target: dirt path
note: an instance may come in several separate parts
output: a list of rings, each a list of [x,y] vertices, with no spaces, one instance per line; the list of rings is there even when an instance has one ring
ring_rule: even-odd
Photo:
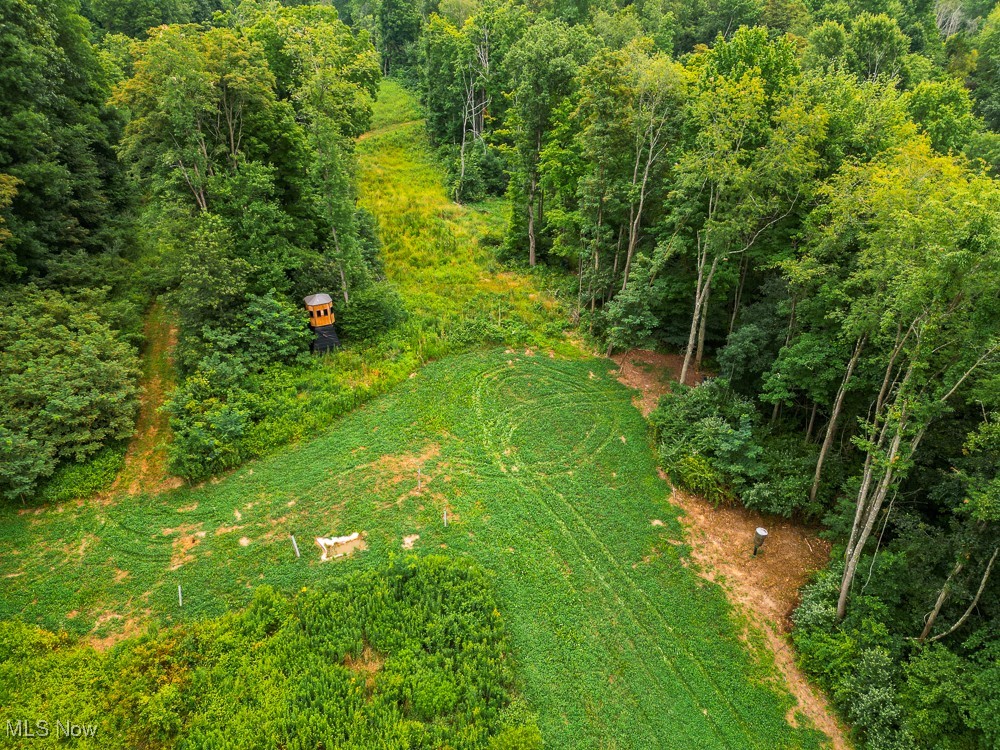
[[[172,358],[172,353],[177,341],[178,326],[158,300],[147,313],[144,328],[146,343],[143,356],[142,394],[140,398],[140,411],[135,433],[126,453],[124,466],[113,486],[102,498],[106,501],[121,493],[136,495],[142,493],[156,494],[180,486],[182,480],[168,475],[166,451],[170,436],[169,419],[160,409],[167,394],[175,385],[175,373]]]
[[[613,355],[611,359],[619,365],[618,381],[640,392],[635,401],[636,406],[644,416],[648,416],[655,408],[661,395],[667,391],[671,382],[678,382],[683,365],[683,356],[676,354],[667,354],[641,349],[635,349]],[[691,370],[688,374],[686,380],[687,385],[695,385],[703,379],[703,372]]]
[[[806,715],[815,727],[826,734],[834,750],[846,750],[851,747],[846,730],[837,718],[824,694],[811,684],[797,664],[789,636],[792,625],[790,617],[799,601],[799,591],[812,573],[824,566],[829,558],[830,544],[818,538],[817,529],[781,517],[764,515],[739,506],[716,507],[702,498],[675,490],[670,500],[685,512],[681,520],[687,529],[692,555],[704,577],[721,585],[732,603],[763,633],[788,689],[798,701],[797,710]],[[655,408],[659,398],[679,376],[683,358],[678,355],[663,354],[646,350],[633,350],[613,357],[619,367],[618,380],[640,392],[635,399],[635,406],[646,416]],[[759,525],[770,533],[765,546],[756,558],[752,556],[753,532]],[[702,374],[695,373],[688,376],[688,385],[700,382]],[[787,717],[794,724],[796,708]]]
[[[722,506],[717,508],[704,499],[674,490],[671,501],[685,511],[681,521],[687,530],[693,558],[698,562],[703,576],[722,585],[729,598],[763,634],[790,691],[798,701],[798,709],[820,730],[829,737],[833,748],[843,750],[851,747],[845,729],[836,716],[824,694],[812,684],[796,663],[794,649],[790,642],[791,615],[799,601],[799,591],[812,573],[824,566],[829,558],[830,545],[817,537],[816,529],[776,516],[767,516],[739,506]],[[753,532],[759,525],[769,532],[767,542],[756,558],[752,556]],[[787,718],[794,723],[793,709]]]

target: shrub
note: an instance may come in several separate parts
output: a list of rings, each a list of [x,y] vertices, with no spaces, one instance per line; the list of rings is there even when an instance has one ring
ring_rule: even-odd
[[[762,450],[752,433],[758,416],[752,403],[733,392],[725,379],[708,379],[695,388],[677,385],[673,391],[663,396],[650,418],[659,447],[659,455],[663,466],[673,481],[683,488],[703,494],[715,503],[731,499],[761,472],[760,457]]]
[[[50,475],[60,461],[85,461],[109,442],[126,438],[132,433],[138,406],[138,359],[136,351],[103,321],[98,311],[54,290],[43,291],[29,285],[0,300],[0,465],[0,495],[9,498],[22,497],[32,492],[41,477]]]
[[[348,575],[321,591],[304,589],[291,598],[262,585],[244,610],[190,625],[156,629],[103,654],[32,626],[13,622],[0,623],[0,695],[10,698],[3,707],[8,717],[59,715],[96,724],[102,748],[156,747],[237,749],[329,747],[466,748],[473,750],[539,750],[541,740],[535,717],[529,710],[508,710],[517,704],[509,638],[487,575],[466,562],[433,556],[403,560],[387,570]]]
[[[378,282],[352,293],[349,303],[337,306],[336,318],[338,330],[345,341],[363,341],[370,340],[394,328],[405,320],[407,315],[403,302],[394,286],[387,282]]]
[[[240,450],[239,443],[249,424],[251,413],[246,403],[248,396],[238,383],[247,375],[245,369],[237,362],[220,358],[205,360],[199,370],[187,377],[175,390],[163,408],[169,413],[173,437],[167,452],[171,470],[176,475],[195,480],[202,479],[237,466],[246,458]]]
[[[821,515],[825,509],[825,504],[819,500],[811,503],[809,497],[816,460],[816,446],[805,443],[796,435],[780,435],[763,440],[761,456],[762,476],[741,494],[743,505],[765,512],[789,517],[798,510],[807,516],[814,517]]]
[[[39,498],[44,501],[53,502],[62,502],[78,498],[91,496],[108,489],[113,484],[124,464],[127,443],[123,441],[108,446],[84,462],[63,463],[40,489]]]

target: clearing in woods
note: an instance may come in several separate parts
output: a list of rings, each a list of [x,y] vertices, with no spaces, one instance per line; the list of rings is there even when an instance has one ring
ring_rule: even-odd
[[[245,605],[259,583],[287,592],[320,586],[352,569],[382,567],[395,556],[433,552],[469,556],[491,571],[513,637],[524,694],[538,715],[547,748],[818,748],[823,738],[801,714],[794,727],[785,719],[795,702],[785,690],[762,636],[743,634],[745,622],[734,617],[721,588],[697,575],[667,483],[658,476],[644,421],[610,361],[499,349],[447,358],[421,369],[398,389],[336,422],[328,433],[199,487],[180,489],[155,498],[120,496],[116,504],[77,502],[0,512],[0,615],[78,633],[107,646],[116,632],[134,633],[137,622],[199,619]],[[386,270],[416,308],[460,310],[485,289],[533,293],[528,281],[516,274],[491,274],[474,237],[492,218],[449,203],[420,125],[383,123],[361,149],[363,201],[378,214],[386,244]],[[362,531],[368,549],[323,563],[313,538],[343,535]],[[549,302],[539,296],[524,311],[544,319]],[[391,93],[402,119],[414,119],[397,90]],[[289,535],[296,535],[303,558],[296,559]],[[177,586],[183,586],[184,606],[178,607]]]

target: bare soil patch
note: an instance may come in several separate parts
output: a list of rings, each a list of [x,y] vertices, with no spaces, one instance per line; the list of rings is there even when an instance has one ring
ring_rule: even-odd
[[[419,540],[420,536],[419,534],[412,534],[404,537],[402,543],[402,548],[408,550],[413,548],[416,541]]]
[[[96,618],[95,623],[90,635],[86,637],[86,642],[99,652],[104,652],[119,642],[123,640],[137,636],[142,633],[150,613],[147,609],[141,617],[126,616],[118,613],[104,612]],[[96,633],[113,622],[117,624],[113,631],[99,637]]]
[[[798,701],[797,710],[806,715],[815,727],[826,734],[835,750],[846,750],[851,747],[845,729],[836,716],[824,694],[811,684],[796,662],[794,649],[789,641],[792,613],[799,602],[799,590],[814,572],[823,567],[829,558],[830,544],[818,538],[816,529],[782,517],[765,515],[737,505],[715,507],[704,499],[674,489],[670,500],[684,511],[681,521],[687,530],[692,558],[697,562],[700,574],[707,579],[721,584],[730,599],[762,633],[789,690]],[[754,530],[759,526],[766,528],[769,537],[756,558],[752,555]],[[794,723],[795,708],[787,718]]]
[[[349,653],[344,656],[344,666],[356,673],[364,679],[366,690],[370,695],[374,690],[376,675],[383,666],[385,659],[368,645],[365,645],[361,655],[356,657]]]
[[[373,462],[358,468],[372,471],[375,475],[375,489],[380,492],[387,487],[393,487],[407,480],[411,481],[416,489],[418,482],[418,469],[423,470],[424,463],[440,455],[440,445],[433,443],[426,446],[418,453],[409,453],[397,455],[388,454],[382,456]],[[422,484],[427,484],[434,476],[422,470]]]
[[[173,536],[170,570],[176,570],[186,563],[194,559],[193,550],[207,534],[201,529],[202,523],[197,524],[185,524],[175,528],[166,528],[161,531],[166,536]]]
[[[661,395],[669,391],[670,383],[679,381],[680,373],[683,366],[683,355],[667,354],[641,349],[634,349],[629,351],[613,355],[612,360],[620,366],[616,376],[619,381],[640,392],[635,401],[637,407],[644,416],[648,416],[655,408]],[[697,385],[704,377],[705,373],[691,369],[686,377],[687,385]]]

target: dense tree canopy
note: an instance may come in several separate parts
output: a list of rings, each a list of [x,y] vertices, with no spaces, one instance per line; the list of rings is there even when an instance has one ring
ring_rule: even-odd
[[[354,141],[369,128],[380,79],[388,73],[421,91],[430,139],[448,168],[453,199],[504,207],[499,260],[542,270],[569,303],[572,323],[601,351],[654,346],[680,354],[682,385],[651,416],[661,462],[673,482],[715,500],[822,521],[837,547],[830,566],[805,593],[795,633],[805,666],[823,682],[867,748],[988,748],[1000,741],[996,694],[999,648],[997,424],[1000,404],[1000,11],[991,0],[912,2],[761,0],[345,0],[315,5],[270,0],[218,3],[208,0],[0,0],[0,492],[8,499],[28,498],[59,465],[84,460],[130,433],[135,413],[140,312],[157,295],[177,313],[179,383],[167,405],[174,431],[170,465],[187,479],[207,478],[257,454],[253,435],[269,409],[258,385],[304,361],[309,339],[297,309],[302,295],[327,289],[348,317],[345,339],[370,340],[406,317],[401,302],[382,275],[373,217],[356,206]]]

